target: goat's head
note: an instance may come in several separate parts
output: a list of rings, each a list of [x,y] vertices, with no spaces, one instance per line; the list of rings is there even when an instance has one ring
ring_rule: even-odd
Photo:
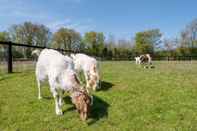
[[[80,115],[81,120],[85,121],[87,119],[90,112],[91,103],[92,99],[91,98],[86,91],[77,91],[73,93],[72,97],[72,101],[73,103],[76,107],[76,108]]]

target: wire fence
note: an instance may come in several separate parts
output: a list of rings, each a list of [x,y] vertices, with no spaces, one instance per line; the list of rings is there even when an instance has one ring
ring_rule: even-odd
[[[30,70],[35,68],[36,58],[31,55],[32,51],[36,49],[43,49],[47,48],[49,49],[53,49],[55,48],[50,48],[46,47],[29,45],[22,44],[10,42],[0,42],[0,74],[8,72],[8,73],[17,72],[21,72],[26,70]],[[190,61],[197,60],[197,56],[155,56],[154,55],[153,60],[158,61]],[[112,58],[108,56],[106,56],[101,57],[97,57],[95,58],[101,61],[109,60],[116,61],[132,61],[136,60],[133,58],[136,56],[129,56],[126,58],[122,58],[114,57]],[[56,50],[57,50],[63,54],[68,55],[71,53],[80,53],[75,51],[69,50],[59,49],[54,49]]]
[[[60,49],[51,48],[47,47],[37,46],[21,44],[17,43],[9,42],[0,42],[0,73],[3,73],[8,72],[8,73],[24,71],[25,70],[33,69],[35,66],[36,58],[31,54],[33,50],[38,49],[43,49],[47,48],[50,49],[54,49],[64,54],[76,53],[76,51]]]

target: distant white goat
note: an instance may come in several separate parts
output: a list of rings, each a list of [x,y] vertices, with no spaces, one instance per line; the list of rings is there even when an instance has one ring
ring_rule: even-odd
[[[150,55],[151,54],[143,54],[145,55],[140,55],[139,57],[139,61],[140,63],[138,64],[147,64],[151,65],[152,63],[152,59]]]
[[[48,79],[49,84],[50,86],[50,90],[52,93],[55,100],[55,110],[57,115],[63,115],[61,107],[62,105],[62,93],[65,91],[69,91],[67,92],[73,93],[77,91],[80,92],[80,88],[82,88],[80,85],[79,81],[74,70],[74,65],[72,60],[70,57],[62,55],[62,54],[57,51],[50,49],[45,49],[43,50],[42,50],[38,58],[38,60],[36,66],[36,75],[38,87],[38,98],[41,99],[40,83],[47,79]]]
[[[86,80],[86,84],[87,92],[89,88],[92,88],[94,90],[99,87],[99,73],[98,64],[96,59],[87,55],[79,53],[80,54],[71,54],[71,56],[73,59],[74,63],[74,67],[75,69],[78,73],[82,71],[84,74]]]
[[[136,61],[136,64],[144,65],[144,68],[154,68],[154,66],[152,64],[152,56],[151,58],[150,54],[146,54],[142,55],[138,56],[140,57],[135,57]]]

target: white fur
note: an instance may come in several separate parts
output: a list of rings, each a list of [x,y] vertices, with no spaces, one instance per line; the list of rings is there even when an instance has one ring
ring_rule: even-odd
[[[152,65],[152,56],[151,58],[150,54],[143,54],[145,55],[141,55],[137,57],[135,57],[136,63],[137,64],[141,65],[142,64]],[[144,68],[148,68],[149,66],[144,66]],[[146,59],[146,60],[145,61],[145,59]],[[150,68],[151,68],[152,67],[150,67]]]
[[[135,57],[136,64],[140,64],[140,57]]]
[[[98,88],[99,82],[99,72],[97,60],[94,58],[84,54],[79,53],[77,54],[71,54],[71,58],[72,57],[74,62],[74,66],[75,70],[79,73],[81,71],[83,71],[86,81],[86,88],[89,89],[87,88],[93,88],[93,90],[96,90],[97,86]],[[91,80],[95,79],[94,78],[95,75],[97,78],[94,85],[91,87],[90,84]],[[95,70],[93,69],[95,66]]]
[[[39,56],[41,52],[40,50],[36,49],[37,50],[33,50],[31,54],[32,55],[34,55]]]
[[[146,62],[146,63],[150,65],[151,63],[152,65],[152,59],[150,55],[151,54],[147,54],[143,55],[140,55],[139,58],[140,63],[138,64],[141,64],[146,61],[142,61],[142,58],[145,57],[149,60]]]
[[[36,66],[36,75],[38,86],[38,98],[41,99],[40,84],[40,82],[45,81],[47,78],[50,86],[50,90],[52,93],[55,100],[55,110],[57,115],[61,115],[62,113],[62,108],[61,110],[62,102],[62,94],[60,94],[64,91],[71,91],[71,93],[74,89],[81,88],[79,83],[76,78],[76,75],[74,69],[74,65],[72,60],[70,57],[62,55],[62,54],[57,51],[50,49],[46,49],[42,50],[38,58],[38,60]]]

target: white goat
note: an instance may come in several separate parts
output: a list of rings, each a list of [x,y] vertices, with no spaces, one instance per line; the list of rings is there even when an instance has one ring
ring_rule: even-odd
[[[87,89],[91,88],[95,91],[98,86],[99,88],[99,72],[97,60],[94,58],[84,54],[80,54],[80,53],[78,54],[71,54],[71,58],[72,57],[74,62],[74,66],[75,70],[79,73],[81,71],[83,72],[85,77],[86,83],[86,87]]]
[[[139,58],[140,63],[138,64],[146,64],[151,65],[152,63],[152,59],[150,55],[151,54],[143,54],[145,55],[140,55]]]
[[[38,60],[36,66],[36,75],[38,87],[38,98],[41,99],[40,83],[47,79],[48,77],[48,81],[50,86],[50,90],[52,93],[55,100],[55,110],[57,115],[63,115],[61,107],[62,105],[62,95],[63,91],[66,91],[73,92],[80,89],[81,88],[75,72],[74,69],[74,65],[72,60],[70,57],[62,55],[62,54],[57,51],[50,49],[45,49],[43,50],[42,50],[38,58]]]
[[[140,57],[135,57],[136,61],[136,64],[143,65],[144,65],[144,68],[154,68],[154,66],[152,64],[152,56],[151,58],[150,54],[144,54],[142,55],[138,56]]]

